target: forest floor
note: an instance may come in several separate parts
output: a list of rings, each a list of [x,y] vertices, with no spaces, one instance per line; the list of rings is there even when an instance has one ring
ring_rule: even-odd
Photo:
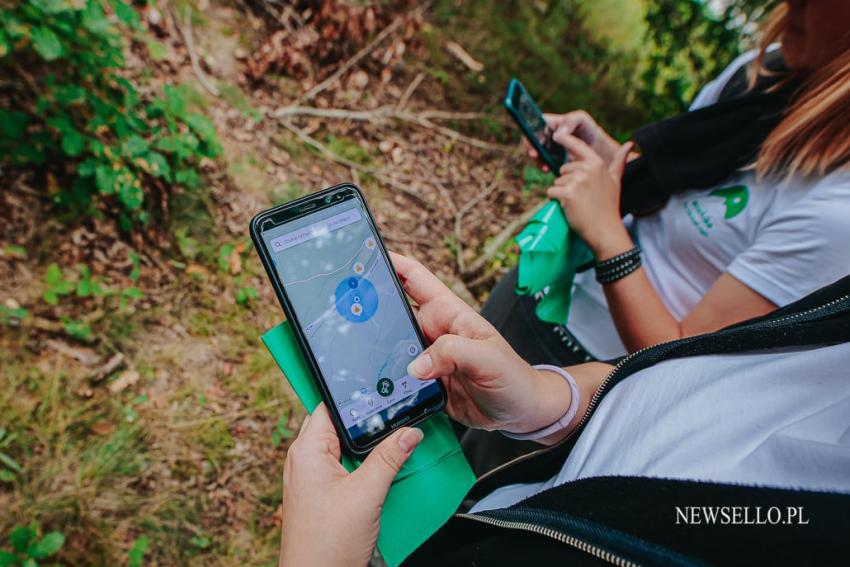
[[[65,223],[54,221],[50,206],[20,178],[7,192],[8,220],[0,232],[0,299],[7,307],[26,306],[33,314],[18,325],[1,325],[0,438],[0,461],[0,535],[18,525],[37,521],[44,531],[61,530],[67,540],[57,559],[64,564],[133,565],[140,555],[144,564],[239,565],[275,564],[280,532],[281,472],[286,449],[304,413],[258,338],[283,318],[246,231],[251,216],[268,207],[339,182],[354,182],[364,190],[388,248],[418,258],[470,304],[478,305],[504,270],[516,261],[511,239],[542,199],[507,119],[491,105],[447,93],[478,81],[483,64],[430,23],[431,14],[409,3],[377,12],[351,7],[324,16],[325,27],[305,25],[303,13],[274,13],[274,25],[242,4],[175,4],[171,12],[145,11],[146,36],[132,40],[129,70],[152,85],[177,84],[191,106],[214,119],[224,156],[205,165],[205,191],[180,193],[172,200],[165,229],[146,229],[128,238],[105,219]],[[54,262],[64,269],[83,263],[106,282],[133,280],[144,296],[126,305],[70,296],[59,309],[40,300],[51,285],[48,266]],[[64,318],[72,316],[95,329],[91,336],[68,334]],[[340,54],[318,48],[323,43],[349,46]]]

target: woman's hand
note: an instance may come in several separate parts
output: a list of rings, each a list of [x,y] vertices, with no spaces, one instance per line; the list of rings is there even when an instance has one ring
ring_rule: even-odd
[[[419,305],[417,318],[424,333],[433,344],[408,366],[408,373],[419,379],[441,378],[448,393],[448,413],[459,422],[474,428],[524,433],[546,427],[561,418],[571,403],[571,390],[562,378],[554,373],[537,371],[516,354],[495,328],[455,295],[420,263],[397,254],[392,254],[392,261],[407,292]]]
[[[583,110],[578,110],[563,114],[543,114],[548,126],[553,132],[560,130],[576,137],[583,141],[595,151],[602,158],[605,163],[611,163],[619,147],[618,143],[599,126],[589,113]],[[534,159],[539,158],[535,149],[523,138],[529,149],[528,154]],[[543,170],[548,170],[548,166],[542,165]]]
[[[356,471],[348,473],[340,463],[341,453],[339,441],[326,407],[321,403],[303,423],[298,437],[288,450],[284,468],[283,521],[280,564],[285,567],[316,565],[332,567],[366,566],[370,559],[377,541],[380,512],[391,483],[422,437],[421,430],[410,428],[399,429],[378,445]]]
[[[630,142],[618,147],[609,164],[583,141],[560,128],[554,135],[554,139],[565,147],[571,156],[571,160],[560,168],[560,176],[546,192],[550,197],[559,200],[572,229],[576,231],[593,251],[597,259],[601,261],[630,249],[633,245],[621,219],[620,210],[620,183],[628,155],[634,144]]]

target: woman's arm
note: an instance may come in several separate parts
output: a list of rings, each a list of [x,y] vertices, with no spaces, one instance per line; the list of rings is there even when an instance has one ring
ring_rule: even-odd
[[[777,306],[729,274],[724,272],[715,282],[699,303],[680,322],[671,314],[650,282],[642,267],[621,279],[603,286],[613,321],[624,344],[630,352],[659,343],[714,331],[732,324],[772,312]],[[635,245],[624,228],[617,238],[608,239],[593,251],[601,261],[631,249]]]
[[[678,321],[669,311],[648,279],[645,271],[641,268],[621,279],[605,285],[604,289],[614,323],[623,342],[630,352],[658,343],[712,331],[775,310],[777,306],[730,275],[725,273],[717,280],[700,302],[682,321]],[[631,144],[622,145],[611,165],[607,165],[592,149],[580,140],[562,131],[556,132],[554,138],[568,149],[574,160],[561,168],[561,174],[547,194],[560,201],[571,226],[590,247],[598,261],[608,259],[631,249],[635,246],[623,223],[619,211],[620,179]]]
[[[455,295],[419,263],[394,254],[393,261],[408,292],[419,304],[418,318],[426,335],[435,342],[412,363],[413,375],[421,379],[441,378],[449,393],[448,413],[464,423],[474,426],[522,432],[537,430],[556,422],[564,415],[572,400],[571,390],[558,374],[534,369],[513,352],[491,325]],[[283,513],[280,564],[285,566],[316,565],[334,567],[366,565],[371,557],[378,535],[381,508],[392,481],[422,437],[421,429],[402,428],[380,443],[356,471],[349,473],[340,464],[341,448],[327,409],[321,403],[305,421],[297,438],[288,451],[284,469]],[[610,370],[610,364],[589,363],[568,369],[579,386],[580,398],[579,412],[566,429],[539,441],[551,444],[561,439],[576,427],[599,385]]]

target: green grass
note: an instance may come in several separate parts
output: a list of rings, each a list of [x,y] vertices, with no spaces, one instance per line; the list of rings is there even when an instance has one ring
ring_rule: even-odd
[[[55,559],[61,564],[125,565],[130,548],[141,535],[150,541],[142,564],[234,565],[268,563],[275,558],[279,529],[272,518],[280,502],[280,475],[286,443],[274,449],[271,437],[281,412],[290,412],[291,399],[279,372],[257,338],[261,331],[274,323],[276,306],[269,303],[255,312],[223,298],[234,293],[233,277],[216,271],[213,261],[204,281],[181,276],[162,292],[173,297],[176,303],[125,315],[126,331],[106,325],[108,343],[118,344],[141,379],[118,394],[108,391],[109,378],[97,384],[88,380],[91,370],[49,349],[34,360],[25,330],[4,330],[0,337],[0,350],[7,354],[0,370],[0,412],[8,441],[0,450],[21,468],[0,482],[0,538],[17,525],[39,522],[44,532],[60,530],[67,540]],[[179,336],[165,331],[182,319],[185,330]],[[182,313],[193,314],[196,324],[188,324]],[[103,346],[95,346],[104,358],[110,353]],[[254,496],[245,501],[240,495],[247,491]],[[245,266],[251,276],[254,266]]]

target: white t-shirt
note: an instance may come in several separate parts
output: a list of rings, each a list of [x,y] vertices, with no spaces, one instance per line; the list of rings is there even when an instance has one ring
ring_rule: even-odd
[[[472,512],[509,506],[548,488],[581,478],[609,475],[622,475],[850,492],[850,344],[844,344],[814,349],[789,349],[782,352],[703,356],[665,361],[628,377],[606,394],[558,475],[542,483],[516,484],[498,489],[477,503]]]
[[[728,273],[778,306],[784,306],[850,273],[850,171],[844,170],[819,178],[804,179],[797,177],[780,182],[770,181],[757,182],[752,172],[734,174],[721,185],[705,190],[695,190],[673,195],[662,210],[648,217],[626,219],[626,225],[642,249],[643,266],[650,282],[674,317],[680,321],[695,307],[723,272]],[[601,360],[610,359],[627,354],[613,322],[602,287],[596,282],[592,270],[576,276],[568,328],[588,351]],[[714,103],[723,87],[738,67],[749,62],[755,54],[751,53],[740,57],[715,80],[703,89],[691,109]]]

